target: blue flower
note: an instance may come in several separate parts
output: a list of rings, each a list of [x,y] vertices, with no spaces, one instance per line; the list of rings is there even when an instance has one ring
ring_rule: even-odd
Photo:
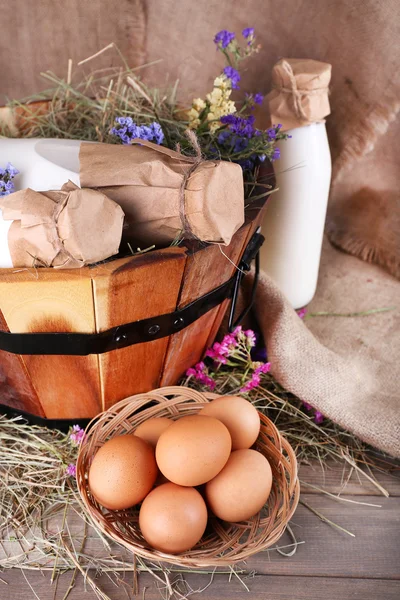
[[[12,180],[15,176],[19,174],[19,172],[10,162],[4,169],[0,167],[0,197],[6,196],[14,192],[14,184]]]
[[[235,34],[226,30],[222,30],[216,34],[214,39],[214,43],[218,45],[223,49],[225,49],[235,38]]]
[[[236,123],[238,117],[234,116],[236,115],[230,114],[221,117],[221,122],[228,125]]]
[[[232,67],[230,66],[226,66],[223,71],[223,72],[227,78],[228,77],[231,81],[233,90],[234,89],[239,89],[238,82],[240,81],[241,77],[238,71]]]
[[[280,150],[279,148],[275,148],[272,156],[270,160],[273,161],[274,161],[280,158]]]
[[[227,129],[223,131],[218,135],[218,143],[222,145],[227,142],[228,138],[231,136],[231,132]]]
[[[267,130],[268,137],[272,140],[274,140],[276,137],[276,131],[274,127]]]
[[[250,158],[248,159],[238,160],[237,163],[241,166],[243,171],[249,170],[253,170],[254,166],[254,163],[250,156]]]
[[[254,36],[254,33],[255,29],[251,27],[243,29],[242,34],[245,39],[247,39]]]
[[[8,163],[5,169],[5,170],[8,174],[10,178],[13,178],[20,173],[11,163]]]
[[[254,96],[254,102],[257,104],[261,105],[263,101],[264,96],[262,94],[258,93],[257,92]]]
[[[158,122],[154,122],[148,125],[139,126],[133,121],[131,117],[117,117],[115,121],[119,127],[114,127],[110,129],[110,134],[119,137],[123,144],[127,145],[131,143],[133,139],[137,138],[154,142],[161,145],[164,140],[164,134],[161,126]]]
[[[150,129],[152,130],[153,137],[153,141],[157,144],[162,144],[164,140],[164,134],[161,126],[158,122],[154,122],[150,125]]]
[[[241,137],[237,137],[234,142],[234,152],[236,153],[241,152],[246,149],[249,143],[248,139]]]

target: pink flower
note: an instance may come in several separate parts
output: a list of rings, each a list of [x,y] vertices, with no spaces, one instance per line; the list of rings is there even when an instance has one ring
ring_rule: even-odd
[[[324,419],[324,415],[319,411],[316,411],[314,417],[314,421],[316,424],[320,424],[322,423]]]
[[[186,372],[186,376],[193,377],[198,381],[209,388],[211,390],[215,390],[216,383],[208,373],[206,365],[202,361],[198,363],[193,367],[189,368]]]
[[[254,372],[255,374],[264,373],[264,374],[269,372],[271,367],[271,365],[268,361],[267,363],[262,363],[260,364],[256,367]]]
[[[297,315],[298,315],[300,319],[304,319],[307,313],[307,309],[306,308],[302,308],[297,311]]]
[[[70,439],[73,444],[78,445],[82,442],[85,436],[85,433],[83,429],[78,425],[74,425],[70,434]]]
[[[243,332],[247,339],[248,345],[249,343],[250,347],[254,347],[256,343],[256,336],[254,332],[255,331],[249,330]]]
[[[240,392],[244,393],[253,389],[259,386],[261,382],[261,374],[269,372],[271,366],[269,362],[267,363],[253,363],[254,368],[255,367],[251,377],[249,381],[247,381],[245,385],[240,389]]]
[[[312,405],[307,402],[303,402],[302,404],[305,410],[310,411],[312,410]]]
[[[72,463],[68,465],[66,469],[66,475],[74,477],[76,477],[76,465]]]

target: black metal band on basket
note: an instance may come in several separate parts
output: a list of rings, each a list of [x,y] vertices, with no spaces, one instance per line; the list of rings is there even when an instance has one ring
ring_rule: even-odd
[[[258,279],[259,265],[259,250],[264,240],[259,227],[250,240],[244,252],[235,274],[227,281],[218,287],[187,305],[171,313],[137,321],[111,328],[103,332],[96,333],[20,333],[0,332],[0,350],[23,355],[76,355],[83,356],[91,354],[99,354],[141,343],[147,342],[169,336],[182,330],[227,299],[232,298],[229,319],[229,326],[230,332],[250,309],[254,299]],[[250,304],[234,324],[233,320],[240,284],[244,274],[250,270],[251,262],[256,258],[256,270]]]

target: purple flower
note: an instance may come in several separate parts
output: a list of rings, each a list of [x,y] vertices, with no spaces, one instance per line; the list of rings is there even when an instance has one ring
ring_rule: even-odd
[[[314,417],[314,421],[316,424],[320,424],[322,423],[324,419],[324,415],[319,411],[316,411]]]
[[[226,115],[221,117],[221,123],[229,126],[229,130],[233,133],[240,136],[244,136],[250,138],[254,135],[255,131],[253,125],[256,118],[252,115],[246,118],[241,117],[233,115]]]
[[[259,105],[261,105],[263,101],[264,96],[262,94],[258,93],[257,92],[254,96],[254,102]]]
[[[313,407],[312,406],[312,405],[307,402],[303,402],[302,405],[306,411],[311,411]]]
[[[227,115],[225,115],[221,117],[221,122],[228,125],[236,123],[237,118],[235,115],[231,114]]]
[[[268,137],[272,140],[276,139],[276,131],[274,127],[273,128],[269,128],[267,131]]]
[[[251,27],[243,29],[242,34],[245,39],[247,39],[254,36],[254,33],[255,29]]]
[[[83,429],[78,425],[74,425],[72,428],[70,435],[70,439],[73,444],[78,445],[82,442],[85,436],[85,433]]]
[[[127,145],[131,143],[133,139],[137,138],[153,142],[157,144],[162,144],[164,140],[164,134],[161,126],[158,122],[154,122],[148,125],[139,126],[133,121],[131,117],[117,117],[115,120],[117,127],[111,128],[110,133],[120,138],[123,144]]]
[[[214,43],[221,47],[223,49],[225,49],[235,38],[235,33],[227,31],[228,30],[222,30],[216,34],[214,39]]]
[[[254,348],[252,351],[252,356],[253,360],[258,361],[266,362],[267,360],[267,351],[265,346],[259,346],[258,348]]]
[[[297,310],[297,315],[298,315],[300,319],[304,319],[307,313],[307,309],[306,308],[302,308],[302,309]]]
[[[234,89],[239,89],[238,81],[239,82],[241,78],[241,77],[238,71],[232,67],[230,66],[226,66],[223,71],[223,72],[227,78],[228,77],[231,81],[232,87]]]
[[[272,156],[270,160],[271,160],[271,162],[276,160],[280,158],[280,150],[279,148],[275,148]]]
[[[72,463],[68,465],[66,469],[66,475],[69,476],[76,477],[76,465]]]
[[[9,177],[12,178],[13,178],[20,173],[19,172],[11,163],[8,163],[5,169],[6,173],[8,173]]]
[[[15,176],[19,174],[19,171],[9,162],[4,169],[0,167],[0,197],[6,196],[14,192],[14,184],[12,180]]]

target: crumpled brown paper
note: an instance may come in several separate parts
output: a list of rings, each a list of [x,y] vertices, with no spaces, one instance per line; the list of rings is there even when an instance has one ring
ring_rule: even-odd
[[[183,231],[187,238],[193,236],[203,241],[229,244],[233,235],[244,222],[244,198],[242,169],[238,164],[222,161],[212,161],[184,156],[177,152],[142,140],[134,140],[134,145],[118,145],[82,143],[80,150],[80,181],[82,186],[99,189],[119,204],[125,212],[124,239],[142,247],[152,245],[167,245]]]
[[[285,131],[316,122],[324,122],[324,117],[330,114],[330,108],[328,96],[332,65],[311,59],[289,59],[283,58],[274,65],[272,73],[273,89],[267,96],[272,124],[282,124],[282,130]]]
[[[0,199],[0,206],[5,220],[14,220],[9,230],[8,239],[10,252],[14,267],[35,267],[77,268],[103,260],[117,253],[121,241],[124,213],[117,204],[100,192],[88,189],[80,189],[69,181],[65,189],[58,191],[37,192],[28,188],[14,193]]]

